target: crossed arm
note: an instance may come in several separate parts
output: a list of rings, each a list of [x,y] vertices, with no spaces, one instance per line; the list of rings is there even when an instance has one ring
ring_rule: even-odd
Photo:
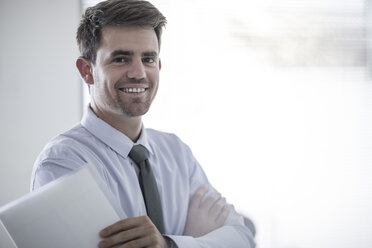
[[[98,244],[99,248],[114,247],[127,248],[131,247],[138,248],[144,247],[163,248],[168,248],[169,246],[168,240],[159,232],[155,226],[147,216],[140,216],[131,218],[124,219],[112,225],[107,227],[100,232],[100,236],[104,239]],[[207,196],[208,189],[206,186],[202,186],[197,189],[190,202],[184,234],[186,236],[200,237],[222,226],[224,223],[229,213],[225,198],[221,197],[221,195],[217,193],[213,193]]]

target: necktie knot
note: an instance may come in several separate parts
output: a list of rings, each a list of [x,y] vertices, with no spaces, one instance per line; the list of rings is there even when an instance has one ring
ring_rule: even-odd
[[[135,163],[139,165],[141,163],[147,159],[148,159],[149,153],[147,149],[142,145],[134,145],[132,149],[129,154],[129,156]]]

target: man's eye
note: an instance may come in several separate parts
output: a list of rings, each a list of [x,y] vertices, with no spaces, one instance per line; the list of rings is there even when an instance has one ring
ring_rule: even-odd
[[[117,57],[119,58],[114,58],[113,62],[118,63],[123,63],[128,62],[128,59],[124,57]]]
[[[143,62],[146,63],[155,63],[155,59],[150,57],[146,58],[143,58]]]

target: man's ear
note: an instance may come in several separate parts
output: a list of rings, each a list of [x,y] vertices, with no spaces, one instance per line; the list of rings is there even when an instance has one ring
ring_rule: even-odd
[[[162,64],[161,63],[161,59],[159,57],[158,67],[159,65],[159,70],[161,70]]]
[[[92,66],[91,62],[81,56],[76,60],[76,66],[79,71],[82,78],[85,82],[85,83],[89,85],[94,84],[94,82],[92,72]]]

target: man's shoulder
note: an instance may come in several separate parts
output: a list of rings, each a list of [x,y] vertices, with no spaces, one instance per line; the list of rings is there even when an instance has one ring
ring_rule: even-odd
[[[77,151],[87,143],[89,139],[92,139],[92,135],[82,126],[78,124],[71,129],[52,138],[45,146],[39,156],[39,159],[55,157],[59,157],[64,155],[73,153]]]
[[[79,123],[69,130],[53,138],[46,144],[41,152],[36,159],[33,168],[31,183],[31,191],[70,172],[77,169],[87,163],[83,155],[85,147],[84,143],[89,134]]]
[[[149,128],[146,128],[146,130],[149,142],[153,147],[157,147],[163,149],[169,148],[174,151],[174,150],[181,151],[188,151],[189,149],[188,145],[183,142],[177,135],[173,133],[165,132]]]
[[[166,132],[161,131],[150,128],[146,128],[146,132],[149,140],[156,143],[162,142],[166,143],[170,143],[175,144],[175,143],[184,144],[182,140],[175,134],[174,133]]]

